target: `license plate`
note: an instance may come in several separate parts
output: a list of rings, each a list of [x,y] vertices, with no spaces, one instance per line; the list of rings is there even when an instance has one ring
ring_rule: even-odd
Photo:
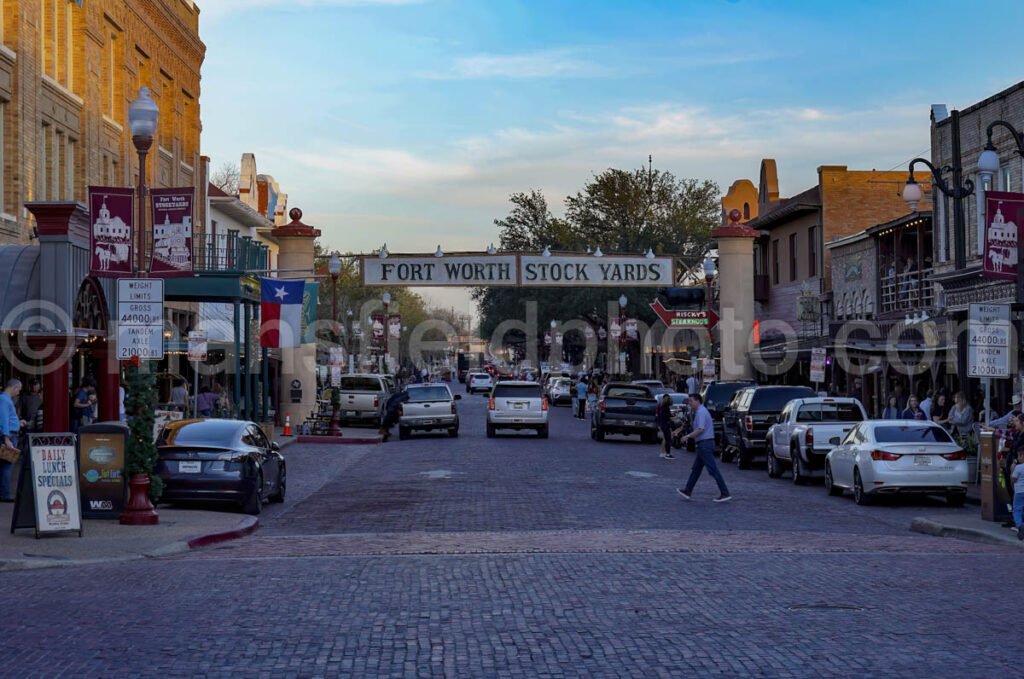
[[[435,424],[437,420],[431,419],[420,420],[421,425],[422,424]]]
[[[178,461],[178,469],[179,473],[189,473],[196,474],[201,473],[202,467],[202,461]]]
[[[521,410],[525,409],[526,405],[526,404],[521,402],[517,402],[512,404],[513,405],[513,409],[517,410]]]
[[[358,411],[345,411],[345,416],[348,417],[357,417],[358,415]]]
[[[624,421],[624,425],[629,426],[638,426],[640,423],[636,421]]]
[[[931,465],[932,461],[931,456],[927,455],[914,455],[914,464],[924,466]]]

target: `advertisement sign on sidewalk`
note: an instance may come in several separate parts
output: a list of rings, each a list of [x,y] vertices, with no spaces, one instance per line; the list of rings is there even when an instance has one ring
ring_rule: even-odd
[[[30,460],[36,535],[70,532],[82,533],[82,519],[79,492],[77,460],[73,436],[41,437],[33,437],[30,446]]]
[[[89,519],[117,519],[124,506],[126,485],[124,476],[125,454],[125,444],[128,431],[126,426],[99,424],[83,427],[78,438],[79,480],[81,487],[82,516]]]

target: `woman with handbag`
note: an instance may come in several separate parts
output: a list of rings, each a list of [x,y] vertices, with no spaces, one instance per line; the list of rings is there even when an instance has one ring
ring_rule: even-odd
[[[19,419],[14,400],[18,398],[23,384],[17,379],[12,379],[7,382],[6,387],[0,395],[0,448],[0,493],[0,502],[13,502],[10,485],[13,463],[18,459],[17,442],[22,423]]]

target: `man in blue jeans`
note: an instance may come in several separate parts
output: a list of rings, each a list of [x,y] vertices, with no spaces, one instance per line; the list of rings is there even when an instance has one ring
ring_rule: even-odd
[[[714,434],[712,417],[707,409],[703,404],[701,396],[697,394],[691,394],[689,398],[690,406],[693,417],[692,431],[684,436],[683,441],[693,438],[696,442],[696,458],[693,464],[688,482],[684,488],[677,489],[678,493],[686,500],[692,500],[692,491],[705,467],[718,484],[720,496],[713,501],[719,503],[729,502],[732,498],[717,465],[714,453]]]
[[[6,387],[0,394],[0,442],[10,447],[18,447],[18,434],[22,423],[19,418],[14,403],[20,393],[22,386],[21,380],[12,379],[7,382]],[[10,485],[13,465],[5,461],[0,461],[0,502],[13,502]]]

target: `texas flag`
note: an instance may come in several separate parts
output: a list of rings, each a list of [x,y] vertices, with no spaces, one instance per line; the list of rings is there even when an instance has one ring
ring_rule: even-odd
[[[285,281],[271,278],[261,278],[261,311],[260,346],[270,348],[291,348],[300,346],[302,337],[302,318],[303,296],[305,285],[304,280]]]

